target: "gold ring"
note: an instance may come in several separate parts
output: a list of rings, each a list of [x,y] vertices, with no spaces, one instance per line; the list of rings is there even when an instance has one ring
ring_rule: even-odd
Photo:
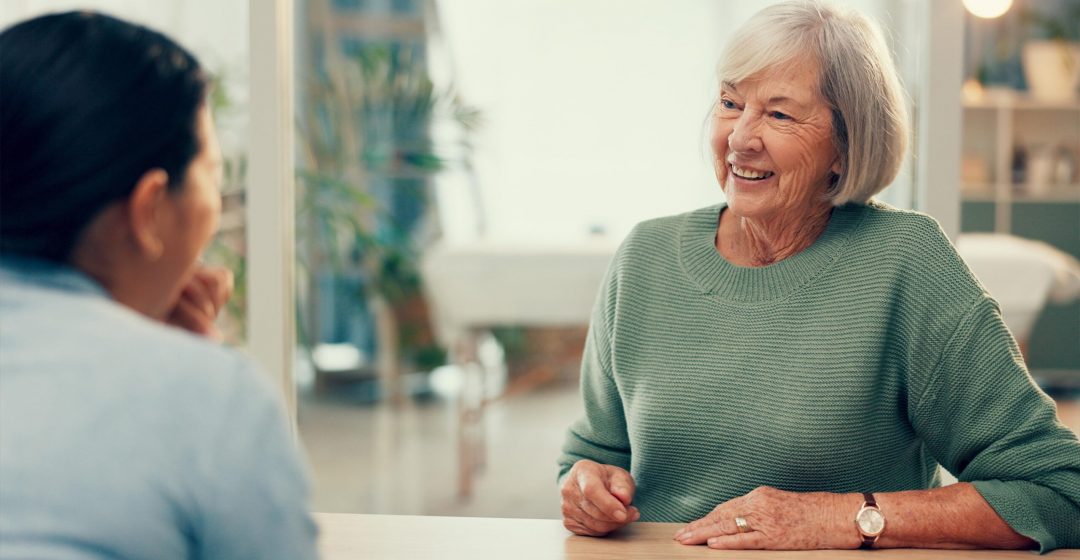
[[[745,533],[751,530],[745,518],[741,517],[735,517],[734,519],[737,529],[739,533]]]

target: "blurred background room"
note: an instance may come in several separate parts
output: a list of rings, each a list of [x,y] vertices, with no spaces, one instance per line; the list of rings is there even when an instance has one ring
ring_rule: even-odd
[[[729,35],[768,0],[588,0],[0,0],[1,26],[46,12],[83,8],[100,10],[163,29],[188,46],[217,77],[212,101],[226,162],[221,232],[205,260],[227,265],[236,273],[237,292],[222,320],[228,344],[248,348],[280,384],[315,477],[314,511],[330,512],[560,518],[555,462],[568,425],[582,412],[577,390],[579,362],[592,303],[608,261],[624,236],[639,221],[721,202],[705,140],[707,119],[716,91],[712,68]],[[907,166],[881,198],[892,205],[927,212],[939,220],[975,272],[999,302],[1035,379],[1057,400],[1063,422],[1080,427],[1080,0],[839,0],[881,21],[906,83],[916,126]]]

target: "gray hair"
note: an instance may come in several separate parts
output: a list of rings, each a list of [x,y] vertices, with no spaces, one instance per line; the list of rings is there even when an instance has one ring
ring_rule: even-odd
[[[853,10],[841,10],[817,0],[801,0],[769,6],[758,12],[736,32],[721,57],[717,71],[720,82],[736,83],[777,66],[795,62],[809,55],[817,59],[821,74],[819,80],[821,93],[829,104],[833,115],[833,141],[843,168],[827,194],[833,204],[866,203],[894,180],[903,162],[909,134],[909,119],[904,92],[881,30],[876,23]]]

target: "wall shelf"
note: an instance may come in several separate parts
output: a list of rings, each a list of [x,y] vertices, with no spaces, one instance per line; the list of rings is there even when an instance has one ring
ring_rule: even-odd
[[[1011,234],[1013,227],[1013,206],[1020,204],[1080,204],[1080,170],[1075,170],[1069,184],[1053,184],[1035,188],[1028,184],[1014,184],[1013,157],[1019,147],[1028,153],[1027,164],[1023,172],[1030,178],[1032,153],[1036,149],[1048,150],[1055,158],[1061,147],[1071,152],[1075,166],[1080,166],[1080,98],[1058,101],[1041,101],[1016,92],[989,91],[977,99],[964,100],[963,147],[966,174],[961,190],[962,201],[992,203],[994,208],[994,232]],[[1048,173],[1054,173],[1052,163]]]
[[[1052,185],[1036,193],[1013,190],[1009,197],[1010,203],[1080,203],[1080,185]],[[962,200],[966,202],[996,202],[999,197],[992,184],[969,184],[965,183],[962,187]]]

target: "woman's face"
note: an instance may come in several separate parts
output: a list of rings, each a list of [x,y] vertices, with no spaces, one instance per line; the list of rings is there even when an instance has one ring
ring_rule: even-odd
[[[797,220],[810,216],[814,209],[829,207],[824,197],[833,174],[840,171],[837,153],[832,143],[832,113],[819,89],[817,64],[803,61],[761,73],[738,83],[723,83],[715,110],[711,143],[714,154],[716,177],[727,198],[728,208],[741,217],[768,220]]]
[[[171,285],[169,301],[175,301],[185,283],[194,271],[199,256],[209,243],[217,229],[221,206],[220,185],[222,178],[222,159],[209,109],[205,106],[198,111],[197,130],[201,149],[187,169],[182,187],[169,191],[167,204],[169,216],[166,228],[161,266]]]

